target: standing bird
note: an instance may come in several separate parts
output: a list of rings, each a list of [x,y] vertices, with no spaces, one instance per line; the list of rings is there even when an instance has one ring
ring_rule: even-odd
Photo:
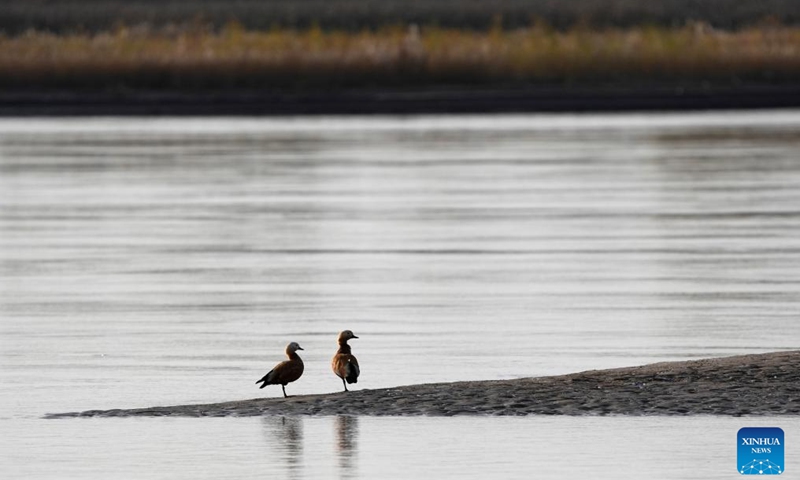
[[[338,339],[339,348],[332,360],[332,368],[334,373],[342,379],[345,391],[348,391],[347,386],[348,383],[356,383],[360,372],[359,364],[355,356],[351,355],[351,347],[346,343],[350,339],[358,339],[351,330],[344,330],[339,334]]]
[[[304,365],[302,360],[296,352],[303,349],[297,342],[292,342],[285,348],[285,353],[289,359],[278,364],[269,372],[255,383],[264,382],[259,388],[263,388],[268,385],[280,384],[282,388],[284,397],[286,398],[285,386],[289,383],[293,382],[300,378],[304,370]]]

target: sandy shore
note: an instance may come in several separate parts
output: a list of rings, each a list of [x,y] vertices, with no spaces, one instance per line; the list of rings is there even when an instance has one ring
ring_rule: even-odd
[[[490,88],[484,89],[434,88],[413,90],[367,89],[357,91],[295,94],[220,91],[207,93],[149,92],[92,93],[88,92],[0,92],[0,116],[94,116],[99,115],[128,116],[250,116],[383,114],[398,115],[425,114],[467,114],[559,112],[681,111],[692,110],[800,108],[800,86],[751,85],[735,87],[632,86],[628,87],[572,87]]]
[[[391,388],[283,398],[265,398],[212,404],[168,406],[125,410],[96,410],[81,412],[50,414],[45,418],[160,416],[200,417],[205,416],[315,415],[432,416],[473,415],[731,415],[800,415],[800,350],[692,361],[659,363],[637,367],[589,371],[559,376],[497,381],[477,381],[406,386]]]

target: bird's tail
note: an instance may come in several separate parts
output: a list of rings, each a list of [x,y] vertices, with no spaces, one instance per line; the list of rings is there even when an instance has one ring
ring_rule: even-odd
[[[272,373],[272,371],[270,371],[260,379],[255,382],[257,384],[263,382],[263,384],[258,388],[262,389],[266,386],[270,384],[270,378],[269,378]]]

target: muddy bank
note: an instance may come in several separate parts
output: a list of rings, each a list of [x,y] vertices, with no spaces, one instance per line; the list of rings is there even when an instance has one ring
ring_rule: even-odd
[[[213,404],[168,406],[125,410],[121,409],[49,414],[45,418],[160,416],[204,417],[209,416],[308,415],[437,416],[466,415],[722,415],[730,416],[753,415],[800,415],[800,350],[692,361],[659,363],[637,367],[589,371],[559,376],[497,381],[479,381],[417,385],[285,398],[262,398]]]
[[[498,113],[650,111],[673,111],[726,109],[800,108],[800,86],[777,86],[703,87],[663,87],[597,88],[577,87],[571,88],[541,87],[521,89],[446,89],[392,90],[388,89],[300,94],[280,94],[261,92],[215,92],[203,94],[168,92],[120,92],[116,93],[60,92],[0,92],[0,116],[91,116],[102,115],[125,116],[251,116],[385,114],[475,114]]]

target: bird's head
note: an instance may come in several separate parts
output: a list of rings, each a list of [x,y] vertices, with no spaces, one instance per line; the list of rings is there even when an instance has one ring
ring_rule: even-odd
[[[338,338],[339,343],[345,342],[350,339],[355,339],[359,338],[350,330],[345,330],[341,332],[340,331]]]
[[[293,353],[299,350],[305,350],[296,342],[291,342],[291,343],[287,345],[286,350],[288,352]]]

